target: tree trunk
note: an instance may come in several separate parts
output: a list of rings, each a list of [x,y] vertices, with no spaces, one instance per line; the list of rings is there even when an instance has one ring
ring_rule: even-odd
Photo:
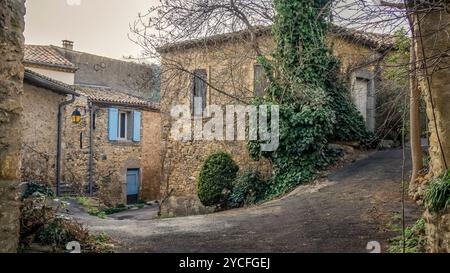
[[[423,154],[421,144],[421,135],[420,112],[420,92],[419,88],[417,75],[416,54],[416,41],[414,37],[411,42],[410,53],[410,136],[411,148],[412,166],[411,185],[413,185],[416,180],[418,176],[419,171],[423,169]],[[409,18],[410,26],[412,33],[415,33],[415,26],[414,17],[411,15]]]

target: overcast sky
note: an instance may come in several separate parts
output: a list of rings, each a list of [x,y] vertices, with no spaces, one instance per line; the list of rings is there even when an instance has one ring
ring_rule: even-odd
[[[120,58],[131,55],[137,56],[141,49],[127,38],[129,31],[129,24],[134,22],[137,17],[139,12],[145,13],[149,7],[156,4],[159,0],[26,0],[27,10],[25,36],[27,44],[51,45],[60,45],[63,39],[71,40],[75,42],[74,49],[114,58]]]

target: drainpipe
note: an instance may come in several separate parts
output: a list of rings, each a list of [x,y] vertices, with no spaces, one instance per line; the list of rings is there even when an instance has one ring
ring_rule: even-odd
[[[88,171],[89,195],[92,196],[93,194],[93,180],[94,172],[93,168],[94,158],[94,146],[93,148],[94,142],[93,140],[94,136],[94,114],[96,110],[91,101],[90,103],[89,101],[90,122],[89,131],[89,154]]]
[[[57,125],[57,148],[56,169],[56,192],[57,196],[60,196],[61,170],[61,165],[62,143],[62,130],[63,114],[65,106],[69,105],[75,101],[75,95],[71,94],[71,99],[63,102],[59,104],[58,110]]]

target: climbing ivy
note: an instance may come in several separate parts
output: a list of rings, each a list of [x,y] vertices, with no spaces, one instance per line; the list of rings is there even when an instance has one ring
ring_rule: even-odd
[[[329,164],[338,155],[337,151],[330,151],[327,147],[327,143],[331,140],[356,140],[360,141],[369,139],[370,135],[367,131],[362,117],[349,99],[349,92],[339,78],[340,63],[332,56],[326,44],[326,36],[329,24],[327,20],[330,11],[327,5],[328,0],[274,0],[274,6],[277,15],[272,30],[276,44],[276,49],[270,58],[261,56],[257,59],[263,67],[270,83],[264,98],[255,100],[254,104],[275,104],[280,106],[280,146],[275,152],[264,152],[260,150],[260,143],[255,141],[249,143],[248,147],[251,155],[256,159],[263,157],[269,159],[273,165],[273,175],[265,194],[267,199],[287,192],[299,184],[309,180],[317,170]]]

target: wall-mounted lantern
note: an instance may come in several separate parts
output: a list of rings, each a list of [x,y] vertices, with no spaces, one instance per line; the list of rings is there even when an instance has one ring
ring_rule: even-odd
[[[81,114],[78,108],[72,113],[71,118],[73,123],[76,124],[80,123],[81,121]]]

